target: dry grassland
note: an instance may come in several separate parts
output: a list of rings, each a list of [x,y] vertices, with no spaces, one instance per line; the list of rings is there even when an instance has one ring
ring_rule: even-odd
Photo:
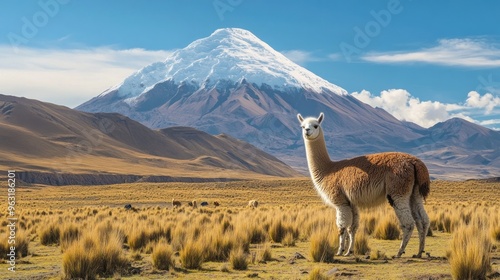
[[[399,231],[394,213],[387,204],[377,209],[362,210],[354,257],[334,256],[338,244],[334,210],[323,205],[308,179],[275,180],[208,183],[143,183],[101,186],[18,186],[16,196],[19,229],[16,234],[16,243],[19,249],[15,273],[8,272],[8,263],[0,264],[0,279],[101,279],[157,279],[174,278],[197,279],[403,279],[475,279],[500,277],[500,183],[434,181],[425,207],[431,219],[432,236],[427,238],[426,255],[421,259],[410,258],[417,251],[418,239],[415,231],[403,258],[393,259],[399,247]],[[0,246],[1,256],[6,256],[6,213],[1,212]],[[253,198],[260,203],[256,209],[246,206]],[[182,207],[172,207],[172,199],[181,201]],[[194,208],[186,204],[196,199],[198,207]],[[1,209],[7,209],[6,200],[1,202]],[[127,204],[133,205],[129,211],[123,207]],[[202,201],[208,202],[209,206],[199,206]],[[213,206],[215,201],[220,203],[219,207]]]

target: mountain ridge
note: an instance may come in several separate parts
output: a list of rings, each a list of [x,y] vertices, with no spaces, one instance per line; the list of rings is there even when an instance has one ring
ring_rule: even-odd
[[[265,63],[248,53],[247,49],[225,44],[234,39],[233,29],[218,30],[208,37],[195,41],[165,60],[152,67],[148,66],[128,77],[124,82],[80,105],[76,109],[89,112],[117,112],[140,122],[149,127],[157,129],[173,126],[189,126],[213,134],[224,133],[252,144],[272,154],[305,174],[307,170],[300,128],[296,119],[297,112],[307,116],[316,116],[321,112],[325,113],[324,129],[327,146],[333,161],[370,153],[392,151],[405,151],[423,157],[432,168],[431,172],[438,178],[459,178],[462,171],[465,179],[474,176],[498,176],[500,172],[499,155],[488,148],[498,144],[496,133],[478,133],[474,131],[486,129],[449,123],[445,126],[426,129],[412,123],[400,121],[383,109],[371,107],[348,94],[340,87],[324,80],[308,71],[296,73],[289,69],[304,69],[297,65],[286,66],[292,61],[287,60],[277,78],[299,76],[314,85],[318,79],[330,85],[322,87],[303,86],[308,82],[300,83],[298,78],[292,86],[282,82],[261,82],[266,79],[275,81],[275,70],[283,61],[281,55],[248,31],[244,32],[251,45],[265,44],[264,51],[271,54]],[[223,64],[226,77],[208,76],[207,68],[219,71]],[[265,76],[265,78],[252,80],[252,75],[240,75],[242,69],[256,71],[258,77]],[[127,81],[143,89],[127,95]],[[458,132],[462,137],[460,141],[447,142],[446,138]],[[180,55],[196,48],[197,52],[193,57]],[[181,73],[180,77],[191,77],[188,79],[175,79],[175,73]],[[252,65],[259,61],[258,67],[242,67]],[[448,153],[456,154],[454,158],[446,157]],[[181,68],[179,60],[188,67]],[[142,80],[149,82],[140,87]],[[171,76],[169,70],[177,69]],[[462,128],[470,132],[461,132]],[[219,78],[214,80],[206,77]]]
[[[28,171],[82,174],[99,173],[145,176],[168,176],[166,178],[251,178],[262,176],[298,176],[297,172],[276,158],[247,143],[225,136],[214,136],[192,128],[170,128],[163,130],[152,130],[133,120],[116,113],[87,113],[61,106],[29,99],[0,95],[0,150],[3,154],[3,159],[0,164],[6,168],[15,168]]]

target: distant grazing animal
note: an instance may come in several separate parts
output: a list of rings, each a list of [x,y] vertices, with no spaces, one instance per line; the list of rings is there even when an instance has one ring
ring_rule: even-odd
[[[256,200],[250,200],[248,204],[249,207],[253,208],[257,208],[258,204],[258,201]]]
[[[177,200],[173,199],[172,198],[172,203],[173,207],[180,207],[181,206],[181,202]]]
[[[215,207],[220,206],[220,203],[216,201],[214,201],[214,206],[217,206]]]
[[[127,210],[128,210],[132,209],[132,205],[131,204],[127,204],[123,207]]]
[[[207,206],[210,204],[208,202],[204,201],[199,204],[202,206]]]
[[[386,198],[394,209],[403,233],[402,241],[397,256],[400,257],[404,252],[416,224],[419,236],[419,251],[414,257],[420,258],[424,251],[426,234],[429,228],[429,218],[424,208],[423,203],[430,191],[430,177],[426,166],[421,160],[409,154],[393,152],[373,154],[335,162],[330,160],[326,147],[323,131],[320,125],[325,117],[322,112],[318,118],[303,118],[300,114],[296,115],[301,124],[305,146],[308,165],[312,180],[317,191],[326,204],[336,208],[336,222],[339,232],[339,247],[337,255],[343,254],[346,242],[349,237],[349,245],[345,255],[351,255],[356,232],[359,226],[359,218],[358,207],[371,207],[381,204]]]
[[[194,208],[197,208],[197,204],[196,200],[192,200],[194,201],[188,202],[188,205]]]

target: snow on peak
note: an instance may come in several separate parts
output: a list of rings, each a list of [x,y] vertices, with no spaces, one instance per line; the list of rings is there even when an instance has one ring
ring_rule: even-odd
[[[278,89],[291,87],[302,88],[319,93],[326,91],[338,94],[346,94],[345,90],[332,84],[293,62],[248,31],[240,28],[226,28],[217,30],[208,37],[194,41],[185,48],[176,51],[164,61],[151,64],[131,75],[121,84],[109,90],[118,89],[120,95],[131,101],[141,94],[148,91],[157,83],[168,80],[172,80],[178,83],[184,82],[209,85],[220,80],[238,81],[244,79],[257,85],[266,84]]]

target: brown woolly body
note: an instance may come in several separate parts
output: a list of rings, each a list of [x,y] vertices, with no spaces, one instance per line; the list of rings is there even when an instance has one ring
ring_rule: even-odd
[[[412,190],[411,186],[419,186],[418,190],[425,198],[428,193],[428,188],[430,181],[425,165],[417,158],[408,154],[396,152],[389,152],[362,156],[336,162],[331,162],[323,167],[322,171],[315,172],[313,179],[316,187],[321,189],[330,199],[332,204],[337,205],[344,203],[346,197],[348,202],[363,208],[376,206],[386,201],[387,195],[391,195],[403,196],[411,194]],[[399,182],[393,184],[388,182]]]
[[[316,139],[306,141],[306,150],[309,168],[314,185],[325,202],[335,205],[352,204],[362,208],[375,206],[384,202],[388,195],[393,196],[403,196],[410,195],[413,190],[412,186],[418,187],[418,191],[425,199],[429,192],[430,179],[428,171],[424,163],[413,155],[397,152],[392,152],[372,154],[335,162],[330,160],[326,149],[322,129]]]

